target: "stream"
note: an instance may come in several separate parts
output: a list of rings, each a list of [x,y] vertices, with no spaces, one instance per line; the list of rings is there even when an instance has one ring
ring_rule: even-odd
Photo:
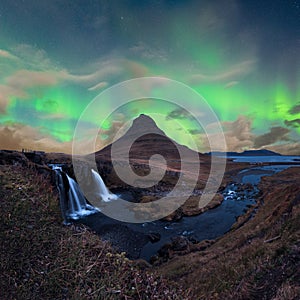
[[[178,221],[170,222],[162,220],[139,224],[133,223],[127,223],[112,219],[103,214],[99,210],[73,221],[76,223],[81,223],[86,225],[102,237],[101,239],[110,241],[112,245],[121,251],[126,252],[129,258],[134,259],[141,258],[149,261],[152,256],[156,255],[158,251],[162,246],[171,241],[173,237],[183,236],[192,241],[210,240],[221,236],[230,230],[232,226],[236,221],[238,217],[246,212],[248,208],[256,203],[256,199],[259,193],[258,184],[262,176],[270,176],[285,169],[295,165],[287,164],[282,164],[278,165],[258,166],[250,167],[241,171],[233,178],[233,182],[228,185],[222,192],[224,200],[218,207],[207,211],[197,216],[185,217]],[[149,238],[150,235],[159,236],[156,242],[151,242]],[[122,192],[119,196],[122,196]]]

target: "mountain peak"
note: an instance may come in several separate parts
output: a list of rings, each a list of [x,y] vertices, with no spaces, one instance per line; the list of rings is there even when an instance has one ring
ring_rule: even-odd
[[[157,133],[155,134],[165,135],[163,131],[160,129],[158,127],[154,120],[149,116],[144,114],[140,114],[136,119],[134,119],[132,124],[127,133],[127,134],[138,133],[139,133],[139,135],[151,133]]]
[[[132,126],[138,126],[140,125],[153,127],[157,127],[157,126],[154,120],[149,116],[144,114],[140,114],[137,118],[133,120],[133,122]]]

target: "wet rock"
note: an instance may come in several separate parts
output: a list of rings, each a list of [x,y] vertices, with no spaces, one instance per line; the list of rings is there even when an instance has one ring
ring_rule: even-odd
[[[190,216],[197,215],[206,211],[210,209],[212,209],[220,205],[224,199],[223,195],[219,193],[216,193],[210,201],[205,207],[199,207],[199,204],[201,200],[200,196],[192,196],[186,201],[182,207],[183,215],[188,216]]]
[[[174,237],[170,240],[172,241],[171,245],[171,249],[175,251],[182,251],[187,249],[189,245],[189,242],[187,238],[182,236],[177,236],[179,237]]]
[[[183,211],[181,207],[179,208],[169,215],[164,218],[164,220],[169,221],[169,222],[172,221],[178,221],[183,217],[183,213],[182,213]]]
[[[155,243],[159,241],[161,239],[161,235],[158,233],[150,233],[147,235],[151,243]]]
[[[159,258],[160,257],[165,258],[169,258],[170,255],[170,251],[172,247],[172,244],[171,243],[167,243],[161,247],[158,251]]]
[[[224,198],[222,194],[216,193],[214,197],[209,203],[206,207],[206,211],[208,209],[212,209],[218,206],[223,202]]]
[[[157,255],[153,255],[150,259],[150,264],[156,266],[154,265],[159,265],[160,259],[161,258]]]
[[[191,236],[188,237],[189,242],[191,242],[193,244],[198,244],[199,242],[195,237]]]

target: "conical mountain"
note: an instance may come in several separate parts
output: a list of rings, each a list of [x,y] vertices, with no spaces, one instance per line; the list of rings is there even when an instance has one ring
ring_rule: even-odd
[[[134,120],[131,126],[123,136],[114,142],[114,150],[119,158],[126,157],[126,151],[130,150],[129,154],[130,160],[134,160],[138,161],[143,160],[148,160],[152,155],[161,154],[167,161],[174,160],[180,160],[179,151],[185,153],[185,157],[194,156],[199,154],[185,146],[179,144],[170,138],[158,127],[153,119],[146,115],[142,114]],[[96,159],[100,159],[111,160],[111,152],[112,146],[111,144],[96,153]]]

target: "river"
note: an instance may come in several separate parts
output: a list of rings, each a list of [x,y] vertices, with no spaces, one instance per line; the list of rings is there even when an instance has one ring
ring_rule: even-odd
[[[111,219],[100,212],[86,217],[78,221],[88,226],[93,230],[100,235],[102,239],[108,240],[121,251],[125,251],[131,259],[141,258],[148,260],[165,244],[171,241],[172,238],[178,236],[184,236],[192,240],[200,241],[214,239],[228,232],[239,216],[246,212],[249,207],[255,204],[259,191],[257,186],[262,176],[270,176],[287,168],[296,165],[286,164],[287,160],[281,158],[278,165],[258,166],[252,166],[239,172],[233,179],[234,182],[228,185],[223,192],[224,200],[218,207],[207,211],[199,215],[190,217],[183,217],[180,221],[169,222],[160,220],[141,224],[126,223]],[[160,235],[160,240],[154,243],[149,241],[148,235],[154,233]],[[252,189],[240,188],[246,184],[252,184]],[[260,162],[261,157],[256,157],[256,161]],[[255,162],[255,157],[251,157],[251,162]]]

